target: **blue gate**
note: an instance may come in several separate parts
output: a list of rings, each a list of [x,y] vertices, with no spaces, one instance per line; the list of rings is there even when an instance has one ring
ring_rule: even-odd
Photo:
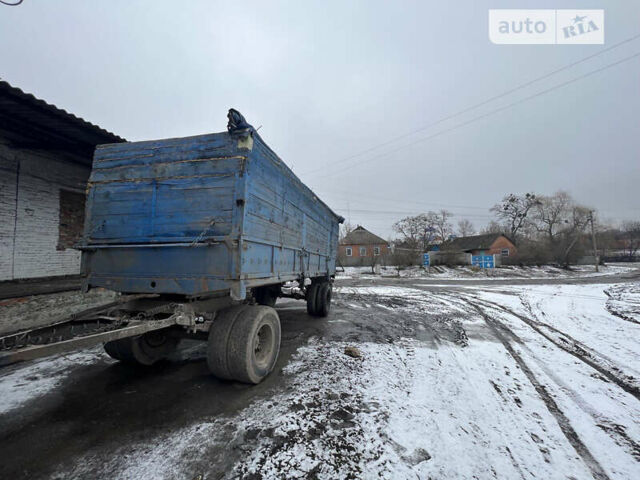
[[[472,265],[481,268],[495,268],[495,262],[494,255],[472,255]]]

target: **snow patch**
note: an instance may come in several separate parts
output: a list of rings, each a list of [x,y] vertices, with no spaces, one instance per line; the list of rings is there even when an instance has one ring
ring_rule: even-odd
[[[80,366],[93,364],[100,360],[108,358],[100,346],[92,349],[57,357],[44,359],[27,365],[20,364],[7,368],[8,372],[1,372],[0,377],[0,414],[6,413],[36,398],[49,392],[55,388],[76,368]]]
[[[336,279],[378,278],[417,278],[451,280],[501,280],[522,278],[526,279],[575,278],[594,277],[623,274],[639,269],[640,263],[626,263],[624,264],[611,264],[600,267],[599,272],[595,272],[594,267],[590,265],[584,266],[574,266],[569,270],[553,266],[531,266],[527,267],[513,266],[504,266],[499,268],[488,270],[479,269],[468,266],[449,267],[445,266],[438,266],[427,269],[417,266],[408,267],[401,270],[391,266],[382,269],[380,275],[372,275],[370,267],[345,267],[343,272],[337,272]]]

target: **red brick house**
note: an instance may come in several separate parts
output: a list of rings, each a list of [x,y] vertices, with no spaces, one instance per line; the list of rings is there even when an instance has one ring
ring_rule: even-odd
[[[513,256],[517,253],[517,249],[514,243],[506,236],[501,233],[478,235],[456,238],[449,242],[443,247],[449,250],[460,251],[474,255],[499,255],[503,257]]]
[[[354,230],[345,236],[339,243],[338,257],[339,263],[343,266],[370,266],[374,263],[384,263],[384,260],[389,252],[389,246],[387,241],[367,230],[361,226],[357,226]]]

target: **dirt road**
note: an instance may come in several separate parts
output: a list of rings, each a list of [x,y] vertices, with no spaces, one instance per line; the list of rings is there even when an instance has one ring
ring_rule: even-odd
[[[277,369],[263,384],[254,387],[219,381],[208,374],[201,346],[187,344],[174,359],[151,369],[130,369],[116,363],[97,349],[15,367],[0,372],[0,415],[1,478],[485,478],[576,478],[617,479],[640,478],[640,324],[637,276],[546,282],[427,282],[416,279],[344,280],[337,282],[334,309],[326,320],[308,318],[303,302],[282,301],[277,304],[283,327],[282,349]],[[343,353],[346,346],[357,346],[362,356],[356,359]]]

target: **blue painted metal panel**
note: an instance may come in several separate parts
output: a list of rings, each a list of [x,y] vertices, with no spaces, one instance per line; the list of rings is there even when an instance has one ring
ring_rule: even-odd
[[[343,219],[334,213],[303,184],[253,130],[239,135],[223,133],[184,138],[99,146],[95,153],[93,170],[90,178],[83,245],[83,272],[87,274],[86,286],[100,286],[123,292],[148,292],[193,295],[228,289],[241,297],[247,287],[281,282],[302,276],[329,276],[335,274],[339,222]]]
[[[472,255],[472,265],[481,268],[495,268],[494,259],[494,255]]]
[[[494,268],[494,259],[493,255],[489,255],[484,257],[484,268]]]
[[[428,253],[424,253],[423,256],[423,266],[430,266],[430,254]]]

